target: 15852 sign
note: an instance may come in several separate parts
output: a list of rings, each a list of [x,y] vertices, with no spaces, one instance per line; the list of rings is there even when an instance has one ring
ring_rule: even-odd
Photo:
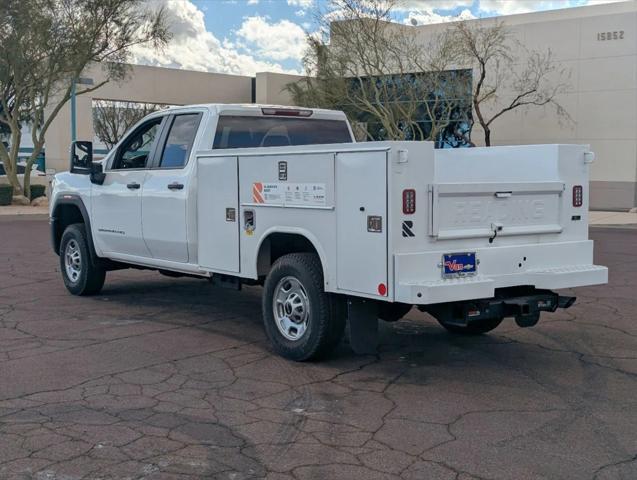
[[[623,29],[618,31],[601,32],[597,33],[597,40],[599,41],[603,41],[620,40],[624,39],[624,33]]]

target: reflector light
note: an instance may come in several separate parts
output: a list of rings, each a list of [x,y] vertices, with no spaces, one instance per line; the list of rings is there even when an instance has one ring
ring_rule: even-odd
[[[572,196],[572,202],[574,207],[581,207],[583,204],[583,187],[580,185],[575,185],[574,187],[573,185]]]
[[[403,202],[402,206],[403,214],[414,214],[416,210],[416,193],[414,189],[404,189],[402,196]]]
[[[384,283],[380,283],[378,286],[378,293],[383,296],[385,296],[387,293],[387,288],[385,284]]]
[[[304,117],[308,117],[312,115],[312,110],[290,109],[268,108],[262,108],[262,115],[287,116]]]

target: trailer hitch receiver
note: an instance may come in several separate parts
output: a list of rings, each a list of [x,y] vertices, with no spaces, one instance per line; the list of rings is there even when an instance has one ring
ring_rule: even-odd
[[[574,304],[576,297],[562,296],[549,290],[537,289],[530,287],[516,287],[497,289],[493,298],[440,304],[423,305],[418,308],[427,312],[441,321],[450,324],[460,326],[466,326],[473,322],[487,319],[513,317],[519,327],[531,327],[538,323],[541,312],[554,312],[559,308],[568,308]]]

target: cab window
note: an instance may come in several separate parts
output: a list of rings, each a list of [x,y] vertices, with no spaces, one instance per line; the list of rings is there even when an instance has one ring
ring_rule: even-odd
[[[179,168],[184,166],[187,162],[188,157],[193,145],[201,116],[198,112],[191,114],[186,114],[176,115],[173,119],[172,124],[163,149],[159,165],[160,168]]]
[[[221,115],[219,118],[213,146],[214,149],[267,147],[278,146],[327,144],[334,143],[351,143],[352,139],[347,123],[341,120],[270,117]]]
[[[162,117],[157,117],[147,122],[141,126],[128,137],[117,150],[115,159],[111,168],[116,170],[121,169],[141,169],[146,168],[155,141],[159,133]]]

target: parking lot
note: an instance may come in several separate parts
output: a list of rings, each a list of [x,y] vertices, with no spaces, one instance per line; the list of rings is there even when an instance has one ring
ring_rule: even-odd
[[[215,288],[203,280],[166,278],[154,272],[127,270],[109,273],[102,295],[88,298],[71,297],[62,285],[56,256],[50,251],[47,220],[34,217],[0,217],[0,479],[113,479],[136,478],[171,479],[215,478],[314,479],[637,479],[637,230],[628,228],[594,228],[591,234],[596,241],[596,262],[610,267],[610,285],[577,289],[578,303],[567,311],[544,316],[537,328],[521,329],[508,320],[492,334],[473,338],[452,337],[429,317],[414,310],[401,322],[382,325],[382,343],[379,356],[355,356],[344,344],[328,362],[295,364],[272,355],[261,327],[260,288],[246,288],[240,292]]]

